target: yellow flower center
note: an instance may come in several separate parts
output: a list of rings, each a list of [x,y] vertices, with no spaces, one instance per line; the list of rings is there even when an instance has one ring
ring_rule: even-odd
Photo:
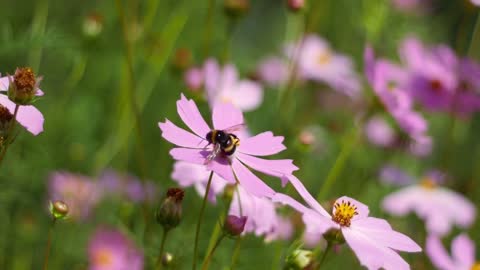
[[[357,209],[358,208],[349,201],[347,202],[343,201],[340,203],[335,203],[334,208],[334,213],[332,219],[333,221],[337,223],[341,226],[344,226],[349,227],[351,223],[351,219],[356,215],[358,215]]]
[[[428,190],[432,190],[436,188],[437,187],[437,183],[433,179],[429,177],[424,177],[420,182],[420,186]]]
[[[480,262],[476,262],[473,266],[472,264],[471,270],[480,270]]]
[[[113,260],[113,254],[112,254],[111,250],[104,248],[102,249],[100,249],[95,255],[94,260],[96,265],[101,266],[109,266],[112,264]]]
[[[324,65],[329,64],[331,62],[332,56],[331,52],[329,50],[325,50],[318,56],[317,61],[318,64],[323,66]]]

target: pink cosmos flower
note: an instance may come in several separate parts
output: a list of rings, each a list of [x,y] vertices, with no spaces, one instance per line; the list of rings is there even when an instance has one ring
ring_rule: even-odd
[[[395,142],[395,133],[389,125],[382,117],[378,116],[374,116],[368,120],[364,128],[365,134],[368,140],[372,143],[379,146],[384,147],[388,147],[392,146]]]
[[[290,176],[290,182],[295,188],[309,206],[308,208],[286,195],[278,193],[274,196],[273,201],[286,204],[303,214],[303,220],[306,226],[307,232],[315,232],[323,235],[328,231],[333,229],[341,232],[347,244],[353,251],[359,260],[361,264],[369,269],[410,269],[408,263],[395,251],[418,252],[422,250],[415,242],[405,235],[395,231],[392,228],[385,220],[368,216],[369,210],[367,206],[351,198],[345,196],[336,200],[333,208],[332,215],[325,211],[318,202],[314,199],[297,178]]]
[[[198,91],[203,85],[204,81],[203,72],[200,68],[194,67],[185,72],[184,76],[184,80],[188,88],[193,91]]]
[[[85,176],[64,172],[55,172],[50,176],[49,187],[49,200],[52,201],[60,200],[65,202],[68,206],[69,210],[68,216],[77,220],[83,220],[89,216],[92,208],[95,207],[102,197],[103,193],[96,183]]]
[[[476,215],[476,210],[474,205],[466,198],[460,194],[447,188],[439,186],[441,179],[438,173],[434,173],[428,174],[417,184],[406,187],[385,197],[382,204],[383,208],[389,213],[398,216],[404,216],[411,212],[416,213],[418,217],[424,220],[426,224],[427,232],[441,236],[447,234],[455,224],[465,229],[472,224]]]
[[[372,48],[367,47],[364,54],[365,64],[365,70],[366,76],[371,85],[375,93],[384,106],[387,112],[391,115],[403,132],[409,136],[414,142],[420,144],[431,140],[427,134],[427,123],[423,116],[414,110],[413,101],[409,93],[403,88],[407,79],[407,73],[402,69],[396,65],[386,60],[376,60]]]
[[[232,130],[232,134],[236,135],[240,142],[235,151],[230,157],[220,152],[211,162],[206,158],[212,153],[214,146],[207,142],[206,136],[212,129],[206,123],[193,100],[189,100],[182,94],[181,99],[177,101],[177,110],[182,120],[194,132],[191,133],[175,125],[167,119],[164,123],[159,123],[163,138],[178,146],[170,151],[170,155],[176,160],[199,164],[214,172],[229,183],[234,184],[238,182],[250,193],[256,196],[272,196],[275,192],[259,178],[251,172],[249,168],[282,179],[282,183],[286,184],[288,180],[285,176],[291,175],[293,171],[298,169],[291,160],[268,160],[257,157],[272,155],[280,152],[286,148],[282,143],[283,137],[275,136],[270,132],[264,132],[252,137],[242,137],[239,132]],[[228,103],[217,103],[213,108],[212,119],[214,130],[224,130],[244,124],[243,116],[240,110]]]
[[[314,35],[308,35],[296,44],[292,44],[288,45],[286,50],[287,56],[291,59],[296,59],[299,76],[306,79],[328,84],[332,88],[349,96],[354,98],[360,96],[361,92],[361,86],[358,76],[354,70],[352,60],[346,56],[337,53],[332,50],[327,42],[318,36]]]
[[[175,181],[182,187],[187,187],[194,186],[198,194],[203,197],[205,195],[206,189],[207,184],[210,173],[206,166],[182,161],[175,162],[173,171],[170,177]],[[212,180],[208,196],[209,202],[216,203],[217,196],[223,192],[225,187],[229,183],[218,175],[214,173],[212,177]]]
[[[121,233],[115,230],[101,228],[97,230],[90,239],[88,246],[88,254],[90,266],[89,267],[90,270],[143,270],[143,255],[139,249],[134,244],[134,243]]]
[[[257,197],[250,194],[240,186],[238,186],[231,203],[229,211],[229,215],[242,216],[247,216],[247,221],[243,233],[253,233],[257,236],[266,236],[266,241],[271,241],[279,239],[288,239],[291,235],[293,229],[290,222],[282,217],[277,213],[275,204],[270,199]]]
[[[471,0],[471,3],[475,5],[480,6],[480,0]]]
[[[103,193],[111,195],[118,196],[122,197],[136,203],[145,201],[150,202],[154,201],[156,194],[156,188],[153,182],[149,181],[142,183],[139,179],[132,175],[120,173],[113,170],[107,170],[102,173],[98,182],[99,187]]]
[[[43,131],[44,118],[42,114],[38,109],[31,105],[27,105],[25,106],[20,106],[17,115],[16,120],[32,134],[36,136]],[[0,104],[8,109],[13,116],[15,110],[16,104],[9,99],[6,94],[9,87],[10,82],[8,81],[14,80],[10,77],[6,76],[4,77],[0,77]],[[36,96],[43,96],[44,94],[41,90],[37,88],[36,92]]]
[[[203,68],[205,88],[209,105],[213,108],[217,102],[228,103],[232,103],[234,106],[242,111],[251,111],[259,107],[263,100],[263,91],[261,85],[251,80],[239,80],[237,71],[234,65],[228,64],[221,68],[216,60],[212,59],[208,59],[205,63]]]
[[[266,84],[274,87],[278,87],[285,84],[289,77],[289,70],[288,65],[285,60],[278,57],[270,57],[260,62],[260,63],[257,69],[257,74],[261,81],[265,82]]]
[[[475,244],[466,234],[462,234],[453,239],[451,250],[452,256],[449,256],[438,236],[433,235],[429,235],[426,242],[426,252],[431,260],[432,264],[440,270],[475,270],[480,268],[480,262],[475,262]]]

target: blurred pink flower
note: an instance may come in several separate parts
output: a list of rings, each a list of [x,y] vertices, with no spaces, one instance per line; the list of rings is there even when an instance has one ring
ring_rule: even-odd
[[[228,64],[221,68],[215,59],[208,59],[205,63],[203,68],[205,88],[210,107],[213,108],[217,102],[226,103],[232,103],[234,106],[242,111],[250,111],[259,107],[263,100],[263,91],[261,85],[251,80],[239,80],[237,71],[234,65]]]
[[[203,85],[204,81],[203,72],[200,68],[195,67],[186,71],[184,75],[184,79],[185,83],[190,90],[195,91],[199,90]]]
[[[248,217],[244,232],[244,233],[253,233],[257,236],[266,236],[266,241],[271,241],[279,239],[288,239],[293,231],[291,224],[277,213],[275,204],[270,199],[257,197],[250,194],[246,191],[241,186],[237,186],[237,190],[234,194],[229,211],[229,215],[244,216]]]
[[[395,142],[395,132],[383,118],[379,116],[374,116],[368,120],[364,128],[365,134],[368,140],[373,144],[383,147],[388,147],[392,146]]]
[[[297,68],[300,78],[302,78],[325,83],[334,89],[347,95],[354,98],[359,97],[361,93],[361,85],[358,76],[355,71],[351,59],[344,55],[339,54],[333,51],[325,40],[315,35],[309,35],[296,43],[288,45],[286,50],[287,56],[291,59],[296,59],[297,64]]]
[[[437,111],[442,110],[447,111],[451,109],[456,87],[458,83],[457,71],[459,62],[454,52],[448,47],[444,45],[440,45],[432,48],[427,48],[418,40],[414,38],[406,38],[403,42],[400,48],[400,54],[403,61],[406,65],[408,74],[405,86],[406,90],[427,109]]]
[[[69,210],[68,216],[74,219],[79,220],[87,218],[90,214],[92,208],[95,207],[102,197],[103,193],[97,184],[85,176],[64,172],[55,172],[51,174],[49,182],[49,200],[52,201],[60,200],[65,202],[68,206]]]
[[[32,134],[36,136],[43,131],[44,118],[42,114],[38,109],[31,105],[27,105],[25,106],[20,106],[17,115],[16,120]],[[0,104],[7,108],[13,116],[16,104],[9,99],[6,94],[9,87],[9,77],[5,76],[0,78]],[[45,94],[38,87],[35,96],[42,96]]]
[[[393,4],[395,8],[401,11],[408,12],[421,12],[425,11],[429,9],[431,5],[431,0],[392,0]]]
[[[422,250],[415,242],[405,235],[395,231],[391,227],[385,220],[368,216],[369,210],[367,206],[351,198],[344,196],[336,200],[333,208],[332,215],[325,211],[321,206],[310,194],[297,178],[290,176],[290,182],[310,207],[306,207],[288,196],[283,194],[278,193],[273,197],[273,201],[286,204],[303,214],[303,220],[306,226],[307,232],[312,233],[323,234],[332,229],[340,230],[347,244],[353,251],[359,260],[361,264],[369,269],[410,269],[408,263],[395,251],[418,252]]]
[[[179,147],[172,149],[169,154],[176,160],[203,165],[209,170],[214,172],[229,183],[234,184],[238,182],[250,193],[256,196],[271,196],[276,192],[251,172],[250,168],[281,179],[283,184],[289,181],[286,177],[298,169],[291,160],[284,159],[280,160],[270,160],[258,158],[257,156],[268,156],[284,151],[283,137],[274,135],[270,132],[265,132],[252,137],[242,137],[239,132],[230,131],[240,139],[240,144],[230,157],[220,153],[209,163],[207,158],[211,153],[214,146],[207,143],[206,136],[212,129],[206,123],[193,100],[189,100],[182,94],[181,99],[177,101],[177,110],[182,120],[194,133],[189,132],[175,125],[167,119],[164,123],[159,123],[163,138]],[[244,124],[242,112],[229,103],[217,103],[213,108],[212,118],[214,129],[219,130],[224,130]]]
[[[123,197],[133,202],[142,202],[146,201],[150,202],[154,201],[156,194],[156,188],[153,182],[149,181],[143,183],[136,177],[132,175],[120,173],[113,170],[106,170],[101,174],[98,184],[101,189],[102,189],[104,194],[106,194]]]
[[[259,65],[257,69],[257,74],[261,81],[265,82],[266,84],[274,87],[278,87],[285,84],[289,78],[289,74],[288,63],[284,60],[278,57],[269,57],[262,61]]]
[[[479,6],[480,6],[480,0],[470,0],[472,4]]]
[[[415,212],[417,216],[425,221],[428,232],[439,235],[444,235],[448,233],[455,224],[463,228],[469,227],[474,221],[476,214],[475,206],[466,198],[462,195],[456,192],[439,185],[442,180],[437,172],[426,175],[418,184],[406,187],[385,197],[382,204],[383,207],[388,213],[399,216],[404,216],[411,212]]]
[[[408,174],[404,171],[397,167],[388,165],[383,167],[380,171],[379,176],[381,182],[387,184],[389,184],[397,186],[404,186],[409,185],[414,183],[414,181],[413,177]]]
[[[364,55],[366,76],[376,95],[384,106],[387,112],[391,115],[403,132],[407,134],[415,143],[423,143],[432,139],[426,134],[428,126],[427,122],[422,115],[414,110],[413,101],[409,93],[403,88],[407,79],[407,73],[397,65],[385,60],[376,60],[372,47],[367,47]]]
[[[92,270],[142,270],[144,265],[142,252],[137,248],[131,240],[118,231],[109,229],[97,229],[91,238],[88,245],[89,269]]]
[[[459,65],[459,72],[458,70],[459,82],[455,94],[453,102],[452,109],[456,113],[463,116],[468,116],[475,112],[480,110],[480,65],[477,63],[469,59],[461,59]]]
[[[175,162],[173,171],[170,177],[175,181],[182,187],[187,187],[194,186],[198,194],[203,197],[205,194],[209,176],[210,172],[205,166],[182,161]],[[212,179],[211,185],[208,198],[211,203],[216,203],[216,197],[223,192],[224,188],[229,183],[214,172]]]
[[[426,242],[426,252],[434,266],[441,270],[475,270],[479,268],[480,264],[479,262],[475,263],[475,243],[465,234],[461,234],[453,239],[451,249],[452,256],[450,256],[444,247],[439,237],[435,235],[428,235]]]

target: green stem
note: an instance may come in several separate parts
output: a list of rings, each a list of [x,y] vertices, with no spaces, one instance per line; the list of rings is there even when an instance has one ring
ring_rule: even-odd
[[[225,234],[222,234],[217,240],[215,244],[210,252],[206,258],[203,265],[201,269],[204,270],[208,269],[210,262],[213,256],[215,251],[220,244],[223,239],[225,236]]]
[[[213,24],[213,14],[215,4],[215,0],[208,0],[207,19],[206,17],[204,36],[204,55],[203,55],[205,59],[209,56],[209,52],[211,40]]]
[[[330,170],[325,181],[319,191],[317,195],[317,200],[319,201],[326,198],[325,197],[328,193],[342,171],[348,158],[352,152],[353,148],[357,141],[358,130],[355,124],[345,136],[342,143],[342,148],[333,166]]]
[[[324,252],[323,253],[318,265],[317,266],[316,270],[320,269],[324,262],[326,257],[330,250],[331,250],[332,246],[330,243],[327,243],[327,246]]]
[[[10,124],[8,130],[5,140],[4,139],[5,144],[2,149],[0,153],[0,167],[6,154],[8,147],[12,142],[11,138],[13,134],[14,129],[17,121],[16,120],[20,106],[21,105],[16,104],[14,111],[14,113]]]
[[[241,245],[242,241],[242,237],[239,236],[236,240],[234,250],[232,257],[231,264],[229,270],[233,270],[235,266],[239,256],[240,252]]]
[[[53,221],[51,225],[49,230],[47,242],[45,254],[43,268],[43,270],[47,270],[48,268],[48,263],[51,247],[52,237],[55,223],[56,219],[53,219]]]
[[[42,0],[38,2],[38,6],[34,9],[35,11],[34,17],[32,23],[31,32],[31,36],[32,40],[36,40],[40,42],[37,46],[33,46],[33,48],[30,52],[29,57],[29,63],[33,70],[38,70],[40,63],[42,55],[42,48],[41,44],[45,31],[47,21],[49,4],[49,0]]]
[[[137,134],[136,139],[137,145],[136,149],[137,161],[140,169],[141,177],[140,175],[141,180],[145,180],[147,168],[143,144],[143,134],[141,126],[141,118],[140,111],[138,107],[136,95],[136,86],[134,73],[133,60],[133,45],[129,37],[128,30],[128,23],[123,6],[122,5],[121,0],[116,0],[117,11],[122,23],[122,29],[124,42],[126,53],[126,62],[128,70],[129,82],[129,95],[130,105],[135,121],[135,129]]]
[[[480,41],[480,11],[477,15],[477,16],[473,32],[470,40],[469,45],[467,52],[467,54],[469,57],[473,57],[474,49],[475,48],[479,47],[473,45],[478,45],[478,44]]]
[[[193,261],[192,265],[192,269],[195,270],[196,268],[196,260],[198,252],[198,247],[199,235],[202,221],[205,208],[208,197],[208,195],[210,191],[211,182],[213,177],[213,170],[210,174],[207,185],[200,212],[196,227],[194,250],[192,261]]]
[[[169,230],[167,229],[163,229],[162,239],[161,240],[160,251],[157,259],[156,268],[159,270],[162,268],[162,259],[164,252],[164,248],[167,236],[169,232]]]

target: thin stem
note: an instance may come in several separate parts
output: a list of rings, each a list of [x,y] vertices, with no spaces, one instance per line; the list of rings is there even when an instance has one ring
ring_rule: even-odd
[[[204,54],[204,58],[207,58],[209,56],[209,52],[211,40],[213,24],[213,18],[214,12],[215,0],[208,0],[207,19],[206,17],[204,36]]]
[[[323,253],[318,265],[317,266],[316,270],[320,269],[324,262],[326,257],[330,250],[331,250],[332,246],[330,243],[327,243],[327,246],[324,252]]]
[[[203,265],[201,269],[204,270],[208,269],[210,262],[213,256],[215,251],[220,244],[223,239],[225,236],[225,234],[222,234],[217,240],[215,244],[205,260]]]
[[[129,98],[132,112],[134,116],[135,127],[137,135],[136,138],[137,146],[136,148],[137,160],[140,170],[141,176],[141,180],[145,180],[147,169],[145,155],[143,151],[143,134],[141,126],[141,120],[140,111],[138,107],[136,95],[136,86],[134,73],[133,60],[133,45],[129,37],[128,30],[128,24],[124,9],[121,3],[121,0],[116,0],[117,11],[120,18],[122,22],[122,29],[124,42],[126,53],[126,62],[128,70],[129,80],[129,92]]]
[[[44,261],[43,270],[47,270],[48,266],[48,262],[51,248],[52,237],[55,223],[57,219],[53,219],[52,223],[49,230],[47,242],[45,254]]]
[[[234,250],[232,257],[231,264],[229,270],[233,270],[235,266],[239,256],[240,252],[241,245],[242,241],[242,237],[239,236],[236,240]]]
[[[20,106],[21,105],[16,104],[14,111],[14,113],[6,136],[5,145],[2,149],[1,153],[0,154],[0,167],[1,165],[3,160],[5,156],[9,145],[12,143],[11,138],[12,135],[16,124],[16,119]]]
[[[195,270],[196,268],[196,260],[198,252],[198,245],[200,229],[206,204],[209,192],[210,192],[210,188],[213,175],[213,170],[210,174],[205,193],[200,211],[200,212],[196,227],[195,241],[194,246],[194,251],[192,261],[193,261],[192,265],[192,269]]]
[[[166,240],[169,230],[167,229],[163,229],[162,239],[161,240],[160,251],[157,259],[156,268],[159,270],[162,268],[162,259],[164,251],[164,248]]]
[[[358,132],[355,124],[343,139],[342,148],[333,166],[330,170],[325,181],[319,191],[317,196],[317,200],[325,199],[326,194],[327,195],[343,169],[348,158],[352,152],[354,144],[356,144]]]
[[[477,16],[474,28],[472,35],[470,39],[469,46],[467,51],[467,55],[471,57],[474,55],[472,55],[474,51],[473,50],[473,49],[478,46],[474,46],[474,44],[479,42],[480,40],[480,31],[479,33],[480,27],[480,11],[477,15]]]

